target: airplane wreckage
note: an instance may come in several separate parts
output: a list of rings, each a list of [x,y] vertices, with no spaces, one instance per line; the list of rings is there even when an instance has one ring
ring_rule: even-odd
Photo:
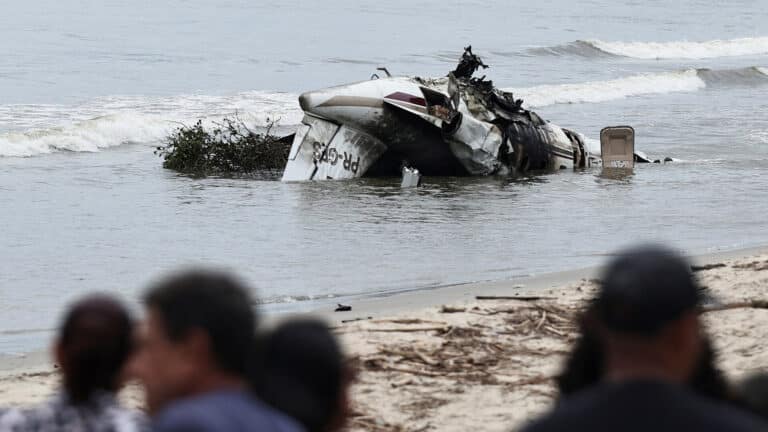
[[[534,112],[522,107],[524,101],[494,87],[492,81],[471,76],[480,68],[488,68],[467,46],[456,69],[443,78],[392,77],[384,67],[385,77],[373,76],[367,81],[304,93],[298,99],[305,116],[293,139],[282,181],[333,180],[373,177],[403,176],[403,183],[418,183],[419,176],[484,176],[591,167],[603,165],[600,145],[593,144],[580,134],[545,121]],[[628,162],[650,162],[643,154],[634,152],[634,132],[628,127],[619,130],[619,141],[609,136],[608,140],[625,144],[631,138]],[[613,160],[611,166],[626,166],[625,162]],[[618,151],[626,153],[624,145]]]

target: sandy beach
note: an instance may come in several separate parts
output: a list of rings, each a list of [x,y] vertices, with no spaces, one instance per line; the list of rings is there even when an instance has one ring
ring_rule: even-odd
[[[351,362],[358,366],[359,376],[353,391],[355,414],[351,421],[350,430],[403,431],[456,431],[474,428],[490,431],[513,430],[547,409],[556,395],[552,379],[559,371],[562,359],[576,336],[574,320],[585,303],[593,294],[599,269],[585,269],[512,281],[467,284],[376,299],[362,299],[352,304],[352,312],[334,313],[319,311],[315,314],[327,318],[341,339]],[[768,346],[762,343],[768,336],[768,310],[758,303],[768,301],[768,250],[763,248],[716,254],[694,258],[694,269],[701,283],[716,301],[707,306],[705,320],[718,350],[720,364],[733,382],[764,367],[768,362]],[[0,405],[24,405],[39,402],[52,392],[57,382],[56,370],[46,360],[45,352],[0,361]],[[141,407],[141,390],[132,385],[121,396],[133,406]]]

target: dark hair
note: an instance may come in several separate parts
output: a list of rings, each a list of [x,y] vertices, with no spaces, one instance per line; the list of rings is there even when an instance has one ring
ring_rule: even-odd
[[[573,394],[583,389],[593,386],[601,381],[604,373],[604,357],[601,343],[588,318],[588,313],[583,315],[579,322],[580,333],[579,337],[565,360],[563,371],[556,378],[556,382],[559,392],[560,398]]]
[[[119,377],[124,364],[131,352],[133,323],[127,309],[114,298],[104,295],[93,295],[76,302],[66,313],[59,331],[58,341],[61,358],[65,389],[68,396],[75,404],[86,403],[98,390],[111,392],[117,390],[119,385]]]
[[[190,270],[170,277],[151,288],[145,296],[145,305],[159,313],[167,337],[172,341],[179,341],[185,338],[191,330],[200,329],[209,336],[213,356],[218,366],[224,371],[245,376],[250,357],[244,350],[254,347],[256,318],[252,300],[246,288],[236,279],[225,273],[207,270]]]
[[[602,380],[604,373],[604,356],[601,342],[594,327],[593,322],[589,317],[591,312],[587,311],[579,322],[580,335],[566,359],[563,371],[556,377],[556,382],[561,398],[597,384]],[[688,382],[689,387],[699,394],[721,401],[733,401],[723,372],[717,367],[716,358],[716,353],[709,336],[704,333],[702,351],[698,359],[696,367]]]
[[[697,281],[692,272],[689,262],[681,255],[665,246],[650,244],[632,247],[618,252],[617,256],[608,263],[602,274],[599,292],[592,302],[591,309],[594,316],[604,327],[618,332],[649,336],[655,336],[669,323],[678,319],[685,313],[696,309],[700,304],[701,296]]]
[[[308,319],[285,322],[262,339],[259,350],[261,361],[255,365],[251,379],[255,392],[262,400],[299,421],[308,432],[325,432],[341,414],[341,394],[344,390],[345,370],[344,358],[336,339],[325,324],[319,321]]]

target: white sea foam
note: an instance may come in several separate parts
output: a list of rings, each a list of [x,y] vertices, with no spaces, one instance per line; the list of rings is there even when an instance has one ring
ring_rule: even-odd
[[[513,92],[518,97],[522,97],[528,107],[542,107],[556,104],[573,103],[591,103],[622,99],[627,97],[654,94],[695,91],[706,87],[706,83],[698,75],[696,70],[691,69],[686,71],[639,75],[611,80],[572,84],[546,85],[515,89],[505,89]]]
[[[155,145],[176,127],[202,119],[207,124],[235,114],[248,125],[260,126],[267,124],[268,120],[276,120],[281,126],[291,126],[299,123],[302,116],[296,95],[285,93],[248,92],[230,96],[185,95],[170,97],[120,96],[97,98],[78,105],[0,105],[0,141],[0,156],[31,156],[59,151],[91,152],[128,143],[148,144]]]
[[[124,113],[103,116],[73,124],[69,126],[20,132],[11,132],[0,134],[0,156],[30,156],[49,153],[59,150],[79,152],[92,152],[126,143],[142,143],[160,139],[171,129],[171,123],[136,114]]]
[[[682,41],[662,42],[610,42],[598,40],[589,40],[585,42],[604,52],[615,55],[640,59],[703,59],[723,57],[756,55],[768,53],[768,37],[756,37],[754,38],[743,38],[727,40],[716,40],[701,42]]]
[[[757,70],[761,73],[767,76],[768,76],[768,68],[762,67],[756,67],[756,71]]]

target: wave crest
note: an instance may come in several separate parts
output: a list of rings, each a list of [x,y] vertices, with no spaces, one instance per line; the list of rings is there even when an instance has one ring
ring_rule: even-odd
[[[228,97],[195,95],[163,98],[141,97],[110,97],[97,99],[78,106],[34,105],[0,105],[0,122],[7,131],[0,134],[0,156],[25,157],[61,151],[92,152],[129,143],[151,145],[156,145],[181,123],[189,125],[202,118],[206,126],[235,113],[249,125],[265,125],[268,119],[279,119],[279,127],[286,130],[298,124],[304,115],[298,105],[296,95],[285,93],[248,92]],[[527,106],[535,108],[558,104],[596,103],[646,95],[697,91],[707,87],[752,86],[768,84],[768,68],[750,67],[739,69],[691,69],[679,71],[637,75],[611,80],[505,89],[524,99]],[[63,125],[55,127],[44,127],[57,122]]]
[[[617,57],[619,56],[600,49],[591,42],[587,41],[577,40],[577,41],[562,45],[558,45],[549,47],[542,47],[527,49],[526,54],[534,56],[573,56],[590,58],[601,57]]]
[[[98,98],[79,105],[0,105],[0,122],[7,131],[0,134],[0,157],[27,157],[59,151],[92,152],[125,144],[140,144],[155,145],[181,124],[192,124],[202,118],[207,126],[222,118],[236,115],[248,125],[265,126],[269,120],[277,120],[279,126],[286,127],[298,125],[303,115],[298,105],[297,96],[289,93],[247,92],[231,96],[183,95],[171,97],[120,96]],[[61,125],[52,127],[48,126],[57,123]]]
[[[588,57],[593,57],[602,55],[626,57],[640,59],[707,59],[725,57],[759,55],[768,53],[768,37],[756,37],[725,40],[716,40],[700,42],[682,41],[658,42],[634,42],[591,40],[578,41],[564,45],[546,48],[536,48],[532,53],[555,55],[570,55]]]
[[[711,87],[761,85],[768,84],[768,69],[759,67],[717,70],[707,69],[693,69],[671,72],[644,74],[610,80],[571,84],[545,85],[526,88],[506,89],[524,100],[528,106],[535,108],[558,104],[595,103],[623,99],[628,97],[679,92],[691,92]]]
[[[94,152],[102,149],[130,143],[152,142],[160,139],[171,130],[171,123],[158,121],[146,116],[125,113],[103,116],[80,122],[64,127],[0,134],[0,156],[24,157],[51,153],[57,151]]]
[[[695,91],[706,87],[706,83],[699,77],[696,70],[685,70],[687,71],[652,74],[646,74],[604,81],[598,81],[574,84],[546,85],[517,89],[506,89],[523,98],[529,107],[540,107],[558,104],[589,103],[603,102],[641,95],[691,91]]]

